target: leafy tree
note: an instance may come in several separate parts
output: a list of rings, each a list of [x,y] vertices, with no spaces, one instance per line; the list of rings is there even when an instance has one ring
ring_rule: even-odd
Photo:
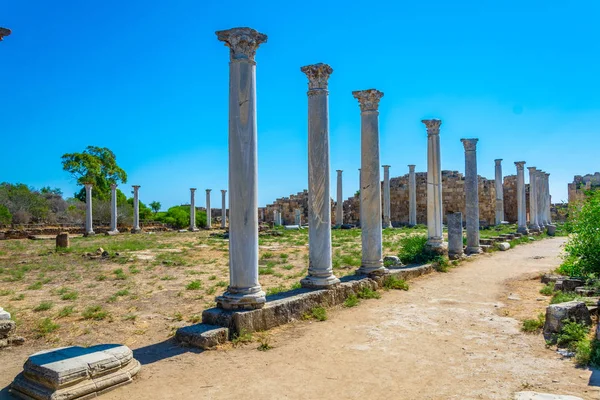
[[[7,182],[0,184],[0,204],[6,207],[12,215],[13,219],[12,223],[28,223],[33,220],[35,222],[45,222],[50,212],[49,204],[45,197],[38,192],[24,184],[11,184]]]
[[[172,227],[177,229],[181,229],[189,227],[190,215],[190,206],[175,206],[170,208],[169,208],[167,212],[158,214],[155,218],[157,221],[162,222]],[[206,212],[197,210],[196,215],[196,227],[206,227]]]
[[[0,204],[0,224],[9,225],[12,221],[12,215],[9,210],[6,206]]]
[[[117,182],[127,183],[127,175],[124,170],[117,165],[115,154],[106,147],[88,146],[82,153],[67,153],[62,156],[62,162],[63,170],[70,173],[83,188],[74,196],[82,201],[85,201],[85,188],[82,186],[86,183],[92,183],[94,186],[92,193],[92,197],[104,200],[109,200],[111,191],[110,185]]]
[[[140,220],[148,220],[152,216],[152,212],[150,208],[143,203],[143,202],[139,201],[139,214]],[[131,205],[133,207],[134,202],[134,198],[129,198],[128,200],[127,198],[127,203]]]
[[[157,201],[154,201],[149,204],[149,205],[153,212],[154,212],[154,216],[155,215],[159,212],[161,207],[161,203]]]

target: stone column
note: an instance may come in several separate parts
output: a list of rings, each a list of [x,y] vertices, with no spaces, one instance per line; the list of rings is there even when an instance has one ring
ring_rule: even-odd
[[[360,168],[358,169],[359,173],[359,225],[363,226],[362,225],[362,203],[363,205],[362,196],[361,184],[362,178],[362,173]]]
[[[428,150],[427,154],[428,158],[427,179],[427,214],[428,236],[427,244],[430,249],[440,253],[446,253],[447,246],[443,239],[442,191],[441,158],[439,133],[442,121],[437,119],[421,120],[426,125],[428,138]]]
[[[262,307],[267,300],[259,282],[258,267],[258,223],[257,146],[255,53],[260,44],[266,42],[267,36],[249,28],[235,28],[216,32],[219,40],[223,41],[230,49],[229,94],[229,252],[230,283],[227,291],[216,299],[218,307],[226,309],[250,309]]]
[[[517,233],[528,234],[528,231],[526,223],[526,198],[524,178],[524,169],[525,161],[520,161],[515,163],[517,170],[517,197],[518,219],[518,226]]]
[[[333,70],[328,64],[319,63],[302,67],[301,71],[307,75],[308,80],[308,211],[309,245],[309,264],[308,275],[301,282],[302,287],[319,288],[327,288],[340,282],[333,274],[332,263],[331,228],[330,181],[329,150],[329,119],[328,96],[328,80]]]
[[[495,159],[495,182],[496,202],[495,217],[496,225],[500,225],[502,221],[504,221],[505,216],[504,215],[503,185],[502,164],[502,159]]]
[[[273,222],[274,226],[277,226],[278,225],[277,220],[277,210],[273,210]]]
[[[448,234],[448,255],[451,260],[460,259],[463,255],[463,234],[462,217],[462,213],[458,212],[447,215]]]
[[[226,199],[226,194],[227,190],[221,190],[222,196],[222,209],[221,224],[221,228],[225,229],[226,227],[227,218]]]
[[[343,223],[343,217],[344,213],[343,208],[343,199],[342,174],[343,170],[337,170],[337,195],[336,218],[336,225],[340,227]]]
[[[549,173],[545,173],[544,186],[544,191],[546,203],[545,211],[546,213],[545,220],[547,224],[548,225],[552,225],[551,216],[551,198],[549,190],[549,178],[550,174]]]
[[[542,214],[543,214],[542,183],[541,175],[542,173],[538,168],[534,172],[534,181],[535,187],[534,191],[536,192],[535,201],[536,222],[539,229],[542,230],[544,229]]]
[[[461,139],[465,150],[465,200],[467,240],[466,254],[472,254],[481,253],[481,249],[479,239],[479,208],[478,185],[477,163],[476,152],[476,146],[479,139]]]
[[[115,234],[119,233],[118,229],[117,220],[118,215],[117,208],[117,186],[116,184],[112,184],[110,185],[111,189],[111,217],[110,232],[114,234]]]
[[[96,234],[93,230],[92,206],[92,189],[93,185],[90,183],[85,183],[86,201],[86,213],[85,228],[85,232],[84,236],[91,236]]]
[[[299,209],[295,209],[294,212],[294,224],[300,226],[300,211]]]
[[[11,34],[11,30],[7,28],[0,27],[0,41],[2,41],[4,37],[6,37],[10,35]]]
[[[211,211],[210,194],[212,189],[206,189],[206,220],[207,218],[206,227],[209,229],[213,228],[212,227],[212,215]]]
[[[351,92],[359,102],[361,111],[361,180],[360,184],[361,206],[362,263],[357,273],[366,274],[383,274],[388,270],[383,266],[382,253],[382,230],[381,189],[379,163],[380,158],[379,151],[379,138],[378,109],[380,100],[384,93],[374,89]]]
[[[383,228],[392,228],[391,219],[391,215],[390,192],[390,180],[389,171],[390,165],[383,165],[384,171],[383,197],[384,198],[383,211]]]
[[[133,210],[134,208],[133,217],[133,227],[131,232],[134,233],[139,233],[141,232],[139,216],[139,190],[140,186],[138,185],[133,185]]]
[[[539,231],[537,208],[538,196],[539,196],[536,179],[536,167],[526,167],[529,171],[529,204],[530,208],[529,219],[529,229],[535,231]]]
[[[416,184],[415,165],[408,165],[409,169],[409,179],[408,183],[409,183],[408,187],[409,195],[409,225],[413,226],[417,225],[417,209],[416,188]]]
[[[198,229],[196,225],[196,211],[195,198],[195,194],[196,188],[190,188],[190,222],[189,231],[190,231],[194,232],[199,230]]]
[[[260,220],[261,222],[265,222],[265,210],[266,209],[262,208],[260,210]]]

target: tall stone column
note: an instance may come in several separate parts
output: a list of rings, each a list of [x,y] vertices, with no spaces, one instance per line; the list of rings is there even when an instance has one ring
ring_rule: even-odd
[[[139,216],[139,190],[140,186],[138,185],[133,185],[133,211],[134,209],[133,216],[133,227],[131,232],[133,233],[137,233],[141,232]]]
[[[93,186],[90,182],[85,184],[86,200],[86,209],[85,232],[85,236],[91,236],[96,234],[93,230],[92,204],[92,190]]]
[[[408,165],[409,169],[409,179],[408,183],[409,183],[408,187],[409,195],[409,225],[413,226],[417,225],[417,207],[416,188],[416,184],[415,165],[410,164],[412,165]]]
[[[358,169],[359,173],[359,223],[362,228],[362,203],[363,205],[362,196],[361,184],[362,180],[362,173],[360,168]]]
[[[544,191],[546,203],[545,206],[545,213],[546,211],[545,220],[548,226],[552,224],[551,217],[551,198],[549,190],[549,178],[550,174],[549,173],[545,173],[544,186]]]
[[[430,249],[440,253],[446,253],[447,246],[443,239],[442,189],[441,158],[440,143],[439,134],[442,121],[437,119],[421,120],[426,125],[428,138],[428,150],[427,154],[428,158],[427,179],[427,214],[428,236],[427,244]]]
[[[536,174],[537,170],[536,167],[526,167],[529,171],[529,207],[530,211],[529,216],[529,229],[537,232],[540,228],[538,221],[537,204],[539,195],[537,185],[536,178]]]
[[[496,225],[500,225],[505,218],[504,213],[503,185],[502,164],[502,159],[495,159],[495,190],[496,194],[495,196],[496,200],[495,219]]]
[[[229,230],[230,283],[228,289],[222,296],[217,297],[217,306],[226,309],[250,309],[262,307],[266,301],[265,294],[260,287],[258,271],[258,225],[257,146],[255,53],[260,44],[267,41],[267,36],[249,28],[235,28],[216,32],[219,40],[223,41],[230,49],[229,94]]]
[[[528,234],[528,231],[526,221],[526,198],[524,176],[524,169],[525,161],[520,161],[515,163],[517,170],[517,200],[518,226],[517,233]]]
[[[110,185],[111,189],[111,217],[110,232],[114,234],[115,234],[119,233],[118,229],[117,220],[118,215],[117,208],[117,186],[116,184],[112,184]]]
[[[481,249],[479,239],[479,207],[478,184],[476,149],[478,139],[461,139],[465,150],[465,200],[467,240],[466,254],[472,254],[481,253]]]
[[[274,226],[277,226],[278,224],[277,210],[273,210],[273,220]]]
[[[536,221],[539,229],[542,230],[544,229],[543,216],[543,205],[542,184],[542,180],[541,175],[543,174],[538,168],[534,172],[534,180],[536,196],[535,213],[536,211]]]
[[[343,170],[337,170],[337,195],[336,218],[336,225],[340,227],[343,223],[343,217],[344,213],[343,208],[343,199],[342,174]]]
[[[211,209],[210,194],[212,189],[206,189],[206,220],[207,218],[206,226],[208,229],[212,228],[212,214]]]
[[[383,228],[392,228],[391,219],[391,215],[390,192],[390,178],[389,171],[390,165],[383,165],[384,171],[384,175],[383,196],[384,200],[383,209]]]
[[[449,258],[453,260],[459,259],[464,255],[463,248],[463,234],[462,217],[462,213],[458,212],[456,213],[452,213],[447,215],[448,232],[448,254]]]
[[[198,229],[196,225],[196,211],[195,196],[196,188],[190,188],[190,222],[189,231],[190,231],[194,232],[199,230]]]
[[[227,190],[221,190],[222,196],[222,205],[221,228],[226,228],[227,217],[226,200],[226,196]]]
[[[340,282],[333,274],[332,261],[331,230],[330,179],[329,152],[329,119],[328,96],[328,80],[333,70],[328,64],[319,63],[302,67],[301,71],[307,75],[308,79],[308,209],[309,244],[309,262],[308,275],[301,282],[302,287],[317,288],[327,288]]]
[[[380,171],[378,108],[380,100],[384,93],[374,89],[351,92],[359,102],[361,111],[361,184],[360,188],[361,208],[362,263],[357,273],[366,274],[383,274],[388,270],[383,266],[382,253],[382,223]]]

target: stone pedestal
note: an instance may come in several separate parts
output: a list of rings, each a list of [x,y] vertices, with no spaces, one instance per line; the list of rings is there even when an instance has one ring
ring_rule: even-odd
[[[408,189],[409,195],[409,225],[413,226],[417,225],[417,211],[416,188],[416,184],[415,165],[408,165],[409,169],[409,185]]]
[[[212,214],[211,209],[210,194],[212,189],[206,189],[206,221],[207,219],[206,225],[207,229],[211,229],[212,227]]]
[[[117,205],[117,185],[115,184],[111,184],[111,217],[110,232],[113,234],[117,234],[119,233],[117,225],[118,212]]]
[[[373,89],[358,91],[354,91],[353,96],[358,99],[361,111],[361,179],[360,185],[361,215],[362,259],[361,266],[357,272],[361,274],[384,274],[388,270],[383,266],[382,251],[382,228],[381,191],[379,163],[379,138],[378,109],[380,100],[383,96],[383,92]]]
[[[451,260],[460,259],[464,255],[463,250],[463,236],[462,213],[458,212],[459,213],[447,214],[448,238],[448,255]]]
[[[538,206],[538,196],[539,196],[537,184],[536,179],[537,173],[536,175],[537,170],[536,167],[528,167],[529,173],[529,179],[530,183],[529,186],[529,203],[530,207],[529,218],[529,229],[535,231],[539,231],[540,227],[538,223],[538,214],[537,210]]]
[[[495,221],[496,225],[500,225],[503,220],[504,222],[504,209],[503,186],[502,164],[502,159],[495,159],[495,190],[496,194],[495,197],[496,201],[495,216]]]
[[[198,229],[196,223],[196,213],[195,196],[196,188],[190,188],[190,222],[189,231],[195,232],[199,230]]]
[[[229,251],[230,284],[227,291],[216,299],[217,306],[226,309],[252,309],[264,306],[266,299],[259,282],[258,269],[258,219],[257,146],[255,53],[260,44],[266,42],[267,36],[249,28],[235,28],[216,32],[218,39],[224,42],[230,48],[229,93]]]
[[[309,239],[309,262],[308,275],[301,282],[302,287],[319,288],[327,288],[340,282],[333,274],[332,263],[331,230],[330,181],[329,152],[329,121],[328,98],[328,80],[333,70],[329,65],[320,63],[302,67],[301,71],[306,74],[309,80],[308,101],[308,217]]]
[[[70,246],[69,233],[67,232],[60,232],[56,237],[56,247],[57,249],[62,248],[69,248]]]
[[[344,211],[343,210],[343,199],[342,174],[343,170],[337,170],[337,193],[336,200],[337,198],[336,211],[336,226],[340,226],[344,223],[343,220]]]
[[[221,222],[221,228],[225,229],[226,227],[227,218],[226,199],[226,194],[227,190],[221,190],[222,196],[222,203]]]
[[[92,189],[93,185],[90,183],[85,183],[86,201],[86,211],[85,228],[85,232],[84,236],[92,236],[96,234],[93,230],[92,204]]]
[[[392,228],[391,219],[391,215],[390,192],[390,178],[389,171],[390,165],[383,165],[384,172],[383,195],[383,228]]]
[[[517,170],[517,199],[518,227],[517,232],[523,234],[527,234],[529,233],[526,222],[526,197],[524,177],[524,169],[525,161],[520,161],[515,163]]]
[[[471,254],[482,253],[479,238],[479,206],[478,181],[476,151],[476,146],[479,139],[461,139],[465,150],[465,189],[467,241],[466,253]]]
[[[133,207],[134,211],[133,216],[133,227],[131,232],[134,233],[139,233],[142,231],[140,226],[139,213],[139,190],[140,186],[138,185],[133,185]]]
[[[421,120],[426,125],[428,138],[427,155],[428,164],[427,173],[427,215],[428,237],[427,245],[430,250],[443,254],[447,251],[447,245],[443,239],[442,189],[441,164],[441,157],[439,133],[442,121],[437,119]]]

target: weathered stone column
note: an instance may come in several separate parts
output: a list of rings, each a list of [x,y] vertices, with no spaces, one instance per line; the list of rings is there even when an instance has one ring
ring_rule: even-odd
[[[140,186],[138,185],[133,185],[133,211],[134,209],[133,216],[133,227],[131,231],[133,233],[137,233],[141,232],[139,216],[139,190]]]
[[[428,150],[427,154],[428,158],[427,179],[427,214],[428,236],[427,244],[430,249],[440,253],[446,253],[447,246],[444,242],[443,237],[442,193],[441,158],[439,133],[442,121],[437,119],[421,120],[426,125],[428,138]]]
[[[190,231],[194,232],[199,230],[198,229],[196,223],[196,211],[195,196],[196,188],[190,188],[190,222],[189,231]]]
[[[222,228],[226,228],[227,217],[226,200],[226,196],[227,190],[221,190],[222,196],[222,207],[221,226]]]
[[[342,174],[343,170],[337,170],[337,194],[336,217],[336,225],[340,227],[343,223],[343,217],[344,213],[343,208],[343,197]]]
[[[392,228],[391,219],[391,215],[390,192],[390,180],[389,171],[390,165],[383,165],[384,171],[383,197],[384,201],[383,208],[383,228]]]
[[[86,209],[85,232],[84,236],[91,236],[96,234],[93,230],[92,204],[92,190],[93,186],[90,182],[85,184],[86,198]]]
[[[552,224],[551,219],[551,198],[549,190],[549,179],[550,173],[545,173],[544,185],[545,203],[546,201],[545,208],[545,214],[546,212],[545,219],[546,225],[550,225]]]
[[[417,209],[416,188],[416,184],[415,165],[408,165],[409,169],[409,179],[408,183],[409,183],[408,187],[409,195],[409,225],[413,226],[417,225]]]
[[[479,207],[478,184],[476,149],[478,139],[461,139],[465,150],[465,200],[467,240],[466,254],[475,254],[482,252],[479,241]]]
[[[504,215],[503,185],[502,164],[502,159],[495,159],[495,190],[496,194],[495,196],[496,200],[495,219],[496,225],[500,225],[502,221],[504,221],[505,216]]]
[[[266,301],[265,295],[260,286],[258,272],[258,226],[257,146],[256,95],[255,53],[260,44],[266,42],[267,36],[249,28],[235,28],[216,32],[219,40],[223,41],[230,49],[229,96],[229,213],[230,283],[227,291],[216,299],[218,307],[226,309],[249,309],[262,307]]]
[[[4,37],[6,37],[10,35],[11,34],[11,30],[7,28],[0,27],[0,41],[2,41]]]
[[[544,230],[543,217],[543,211],[542,180],[541,176],[542,172],[537,168],[534,172],[534,180],[536,196],[535,200],[536,200],[535,208],[536,216],[536,221],[538,226],[540,230]]]
[[[319,63],[302,67],[301,71],[307,75],[308,80],[308,211],[309,245],[309,264],[308,275],[301,282],[302,287],[319,288],[327,288],[340,282],[333,274],[332,263],[331,230],[330,179],[329,152],[329,119],[328,96],[328,80],[333,70],[328,64]]]
[[[110,233],[116,234],[120,232],[118,230],[117,219],[118,215],[117,202],[117,186],[116,184],[112,184],[110,185],[111,189],[111,216]]]
[[[206,226],[208,229],[212,228],[212,214],[211,209],[210,194],[212,189],[206,189],[206,220],[207,218]]]
[[[299,209],[295,209],[294,212],[294,224],[299,226],[301,225],[300,220],[300,211]]]
[[[458,212],[447,215],[448,234],[448,254],[449,258],[453,260],[461,258],[463,255],[463,234],[462,217],[462,213]]]
[[[515,163],[517,170],[517,197],[518,219],[518,227],[517,232],[524,234],[528,234],[528,231],[526,221],[526,198],[524,176],[524,169],[525,161],[520,161]]]
[[[277,226],[278,225],[277,214],[277,210],[273,210],[273,222],[274,226]]]
[[[540,227],[538,223],[537,204],[539,195],[537,186],[536,177],[536,167],[527,167],[529,171],[529,204],[530,208],[529,219],[529,229],[535,231],[539,231]]]
[[[358,169],[359,173],[359,225],[362,226],[362,203],[363,205],[362,196],[361,184],[362,180],[362,173],[360,168]]]
[[[383,274],[388,270],[383,266],[382,253],[382,223],[380,171],[379,138],[378,109],[380,100],[384,93],[374,89],[365,90],[352,92],[353,96],[359,101],[361,112],[361,180],[360,184],[361,210],[362,261],[358,273],[365,274]]]

